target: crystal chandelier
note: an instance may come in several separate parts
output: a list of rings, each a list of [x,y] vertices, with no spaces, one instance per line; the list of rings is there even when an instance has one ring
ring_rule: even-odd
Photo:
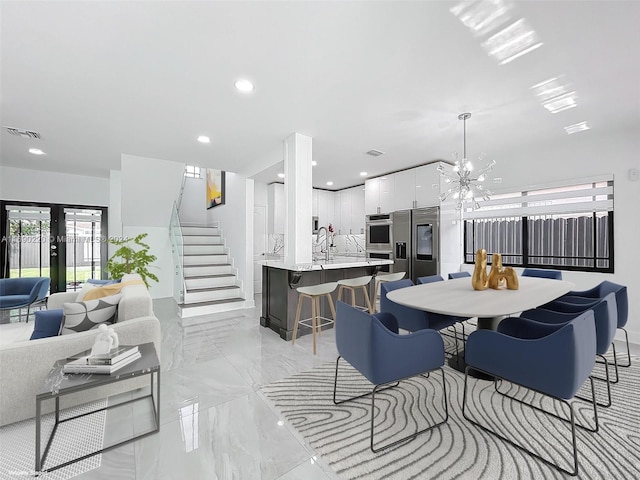
[[[463,121],[463,158],[459,160],[458,153],[453,154],[455,161],[452,172],[447,171],[442,164],[437,168],[446,183],[450,185],[447,191],[440,195],[440,200],[443,201],[451,196],[456,200],[456,209],[462,210],[463,206],[465,202],[472,202],[475,208],[479,208],[478,199],[488,200],[492,194],[490,190],[486,189],[483,184],[487,178],[486,174],[492,170],[495,165],[495,159],[490,162],[483,168],[475,172],[473,164],[468,160],[466,150],[466,120],[471,117],[471,113],[461,113],[457,118]],[[483,152],[477,160],[482,161],[485,154]]]

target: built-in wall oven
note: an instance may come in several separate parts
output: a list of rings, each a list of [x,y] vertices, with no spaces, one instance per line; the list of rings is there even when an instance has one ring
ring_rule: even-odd
[[[393,248],[393,236],[392,219],[391,214],[366,215],[366,228],[365,232],[366,240],[366,252],[372,252],[376,251],[381,252],[392,252]]]
[[[368,258],[372,259],[376,259],[393,260],[393,252],[368,251],[366,253]],[[393,264],[388,264],[386,265],[379,266],[378,271],[382,272],[389,273],[393,272]]]

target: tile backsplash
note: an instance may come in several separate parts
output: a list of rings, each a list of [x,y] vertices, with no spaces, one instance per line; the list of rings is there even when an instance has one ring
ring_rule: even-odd
[[[333,245],[331,249],[332,256],[365,256],[365,234],[355,234],[341,235],[333,234]],[[267,235],[268,254],[272,257],[284,256],[284,235],[280,234]],[[325,254],[320,251],[325,246],[324,235],[320,235],[320,241],[316,243],[316,235],[311,235],[309,241],[312,241],[312,251],[314,256],[321,256]]]

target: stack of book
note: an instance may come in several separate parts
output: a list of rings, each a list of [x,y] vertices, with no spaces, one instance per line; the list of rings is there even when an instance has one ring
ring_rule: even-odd
[[[69,361],[63,366],[63,373],[111,374],[141,357],[138,346],[121,345],[107,354],[97,355],[91,356],[91,349],[68,358]]]

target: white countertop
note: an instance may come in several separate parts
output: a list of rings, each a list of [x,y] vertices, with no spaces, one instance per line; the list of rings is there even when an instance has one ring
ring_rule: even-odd
[[[338,257],[328,261],[324,260],[319,260],[303,264],[290,264],[286,263],[282,260],[266,260],[261,263],[265,266],[293,271],[306,271],[351,268],[374,266],[379,266],[392,264],[393,260],[379,259],[368,259],[365,257]]]
[[[477,291],[473,289],[470,277],[456,279],[419,285],[395,290],[388,293],[387,298],[392,301],[410,307],[430,312],[465,317],[496,317],[516,313],[537,307],[561,296],[575,287],[573,283],[565,281],[531,277],[518,277],[519,285],[519,290],[505,290],[507,289]]]

